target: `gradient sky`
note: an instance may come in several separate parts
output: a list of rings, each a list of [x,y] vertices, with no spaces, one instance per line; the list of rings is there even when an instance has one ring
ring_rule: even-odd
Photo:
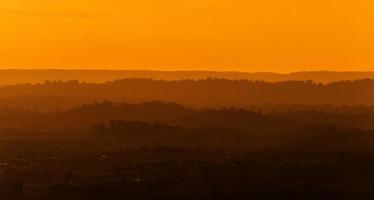
[[[209,70],[264,71],[284,72],[310,70],[374,70],[374,0],[311,0],[307,1],[295,0],[0,0],[0,68],[59,68],[126,69],[179,70]]]

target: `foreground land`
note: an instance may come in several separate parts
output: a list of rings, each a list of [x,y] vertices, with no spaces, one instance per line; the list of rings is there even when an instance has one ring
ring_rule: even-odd
[[[89,152],[85,151],[70,151],[57,153],[47,152],[9,152],[0,154],[0,183],[1,199],[43,199],[47,200],[68,199],[203,199],[372,199],[374,195],[374,177],[371,172],[374,166],[374,154],[357,154],[343,153],[332,155],[292,153],[262,152],[229,151],[198,149],[189,150],[181,148],[169,147],[158,147],[154,148],[130,149],[118,151]]]
[[[106,200],[129,199],[137,200],[150,199],[253,199],[258,200],[285,199],[374,199],[374,176],[372,172],[374,163],[374,80],[345,81],[323,84],[307,81],[293,81],[273,83],[257,81],[216,79],[168,81],[144,79],[124,79],[103,83],[85,83],[77,81],[47,81],[41,84],[24,84],[0,87],[0,200]]]

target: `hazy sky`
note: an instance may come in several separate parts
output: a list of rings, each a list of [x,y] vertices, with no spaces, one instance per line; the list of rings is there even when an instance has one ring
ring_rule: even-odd
[[[306,70],[374,70],[374,0],[192,0],[0,0],[0,68],[98,68],[172,70],[225,70],[248,71],[271,71],[282,72]]]

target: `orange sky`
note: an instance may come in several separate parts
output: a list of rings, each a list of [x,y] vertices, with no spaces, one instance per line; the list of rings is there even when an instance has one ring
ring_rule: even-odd
[[[0,0],[0,68],[72,68],[179,70],[224,70],[247,71],[267,71],[284,72],[306,70],[374,70],[374,0],[368,0],[190,0],[34,0]]]

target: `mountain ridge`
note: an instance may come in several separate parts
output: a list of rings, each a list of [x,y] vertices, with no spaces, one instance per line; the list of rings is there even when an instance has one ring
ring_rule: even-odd
[[[270,82],[277,82],[293,80],[299,80],[301,81],[310,80],[321,83],[328,83],[347,80],[374,79],[374,71],[303,71],[286,73],[264,72],[250,72],[228,71],[179,71],[135,70],[84,70],[80,69],[74,70],[52,69],[35,69],[31,70],[21,69],[4,69],[0,71],[0,85],[8,85],[28,83],[41,83],[47,80],[53,81],[58,80],[64,81],[73,80],[78,80],[82,82],[95,83],[102,83],[119,79],[130,78],[145,78],[159,80],[181,80],[188,79],[197,80],[209,78],[221,78],[233,80],[240,80],[244,79],[249,80],[256,80]]]

